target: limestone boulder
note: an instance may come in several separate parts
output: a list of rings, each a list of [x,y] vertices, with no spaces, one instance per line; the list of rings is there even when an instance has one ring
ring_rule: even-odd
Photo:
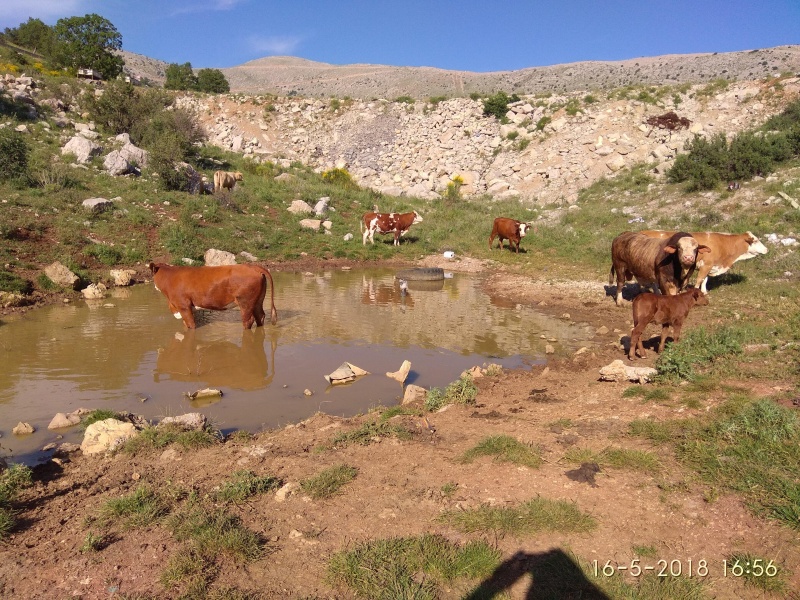
[[[195,412],[196,413],[186,413],[186,414],[173,417],[165,417],[158,425],[177,425],[183,429],[201,431],[207,426],[207,420],[204,414]]]
[[[93,157],[102,153],[102,147],[93,141],[86,138],[81,135],[76,135],[70,139],[67,143],[61,150],[61,155],[69,154],[73,154],[79,164],[85,164]]]
[[[221,250],[211,248],[206,251],[204,255],[204,261],[206,266],[236,265],[236,257],[233,253]]]
[[[87,428],[81,446],[82,453],[89,455],[113,451],[129,439],[133,437],[138,433],[135,427],[132,423],[122,421],[112,418],[107,419],[90,424]]]
[[[110,272],[110,276],[115,286],[123,287],[131,285],[133,283],[136,272],[130,269],[112,269]]]
[[[74,289],[80,278],[72,272],[64,265],[57,261],[45,267],[44,271],[45,275],[54,283],[59,286]]]

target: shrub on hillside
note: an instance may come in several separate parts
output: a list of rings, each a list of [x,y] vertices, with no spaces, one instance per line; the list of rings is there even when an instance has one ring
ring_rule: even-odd
[[[29,149],[26,142],[21,134],[8,128],[0,129],[0,181],[6,181],[23,177],[27,173]]]
[[[505,117],[508,110],[508,103],[519,101],[519,97],[515,94],[510,97],[504,92],[500,91],[494,95],[489,97],[484,100],[484,105],[483,114],[487,116],[493,116],[502,121]]]
[[[322,173],[322,179],[327,183],[344,187],[357,187],[350,174],[346,169],[340,168],[333,168],[335,169],[328,170]]]
[[[712,189],[722,178],[727,159],[727,142],[724,134],[718,134],[709,139],[696,135],[693,139],[687,142],[685,148],[688,152],[680,155],[676,158],[674,164],[667,173],[667,180],[673,183],[689,182],[688,188],[690,192],[700,189]]]

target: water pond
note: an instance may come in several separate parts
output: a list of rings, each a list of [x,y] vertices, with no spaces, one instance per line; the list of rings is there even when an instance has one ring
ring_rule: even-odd
[[[547,338],[556,338],[562,347],[575,347],[587,337],[584,329],[544,315],[527,306],[494,300],[483,292],[478,277],[457,274],[439,283],[413,283],[404,295],[391,270],[341,270],[315,274],[274,273],[279,323],[248,331],[242,329],[238,310],[200,313],[197,330],[190,331],[169,312],[165,298],[150,284],[114,289],[111,298],[41,308],[0,321],[0,348],[4,367],[0,373],[0,453],[10,454],[13,461],[32,464],[48,455],[40,450],[51,441],[81,442],[80,426],[54,432],[46,429],[55,412],[70,412],[81,407],[131,411],[152,420],[197,410],[207,415],[224,433],[238,428],[254,432],[300,421],[318,411],[348,417],[379,405],[392,406],[402,398],[402,386],[385,375],[410,359],[413,368],[406,382],[426,387],[442,387],[457,379],[464,369],[493,361],[511,369],[543,360]],[[330,386],[324,378],[346,360],[372,373],[346,385]],[[192,401],[184,394],[208,387],[221,389],[224,396]],[[15,436],[10,431],[18,421],[30,422],[37,430],[33,435]]]

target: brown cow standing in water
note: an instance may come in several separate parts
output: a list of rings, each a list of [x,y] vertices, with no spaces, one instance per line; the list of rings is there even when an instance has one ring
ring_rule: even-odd
[[[268,270],[257,265],[244,264],[240,265],[185,267],[150,262],[148,266],[152,272],[155,287],[166,296],[170,309],[177,318],[182,318],[187,328],[192,329],[196,327],[193,309],[224,310],[235,305],[239,305],[244,329],[250,329],[254,323],[258,326],[263,326],[266,317],[263,305],[268,279],[271,295],[271,322],[274,326],[277,321],[277,313],[274,302],[274,287],[272,277]]]

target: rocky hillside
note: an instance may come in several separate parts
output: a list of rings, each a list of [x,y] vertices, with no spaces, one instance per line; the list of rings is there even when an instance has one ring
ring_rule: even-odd
[[[389,195],[433,198],[442,193],[457,175],[465,182],[461,192],[467,195],[488,193],[495,197],[518,197],[525,202],[540,204],[573,204],[580,189],[638,163],[645,163],[654,174],[663,174],[693,135],[731,134],[759,125],[800,95],[800,77],[790,76],[724,84],[716,83],[615,91],[588,95],[586,91],[545,95],[527,95],[509,107],[508,124],[502,125],[495,117],[483,115],[483,102],[460,97],[435,103],[420,101],[411,103],[382,100],[347,101],[234,94],[215,96],[185,96],[180,103],[194,110],[202,120],[211,144],[251,156],[258,161],[300,161],[320,170],[345,167],[360,184]],[[674,111],[684,125],[674,130],[654,128],[647,121]]]
[[[320,97],[382,98],[393,99],[405,95],[420,99],[439,96],[462,97],[474,93],[485,95],[500,91],[519,94],[562,93],[586,90],[601,90],[641,84],[664,85],[707,82],[720,78],[731,80],[750,80],[789,73],[800,74],[800,44],[736,52],[675,55],[636,58],[620,61],[586,61],[566,64],[484,73],[448,70],[429,67],[403,67],[365,64],[335,65],[292,57],[266,57],[221,70],[229,81],[233,92]],[[167,63],[129,52],[123,52],[127,71],[163,85]]]

